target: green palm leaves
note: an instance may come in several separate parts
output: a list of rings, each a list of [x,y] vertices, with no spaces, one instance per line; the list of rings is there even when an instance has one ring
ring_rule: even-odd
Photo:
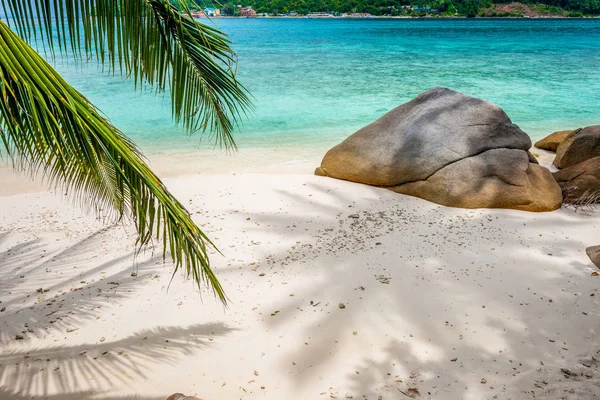
[[[250,105],[250,100],[245,89],[235,79],[235,55],[230,47],[230,42],[219,30],[192,20],[186,0],[146,0],[2,0],[5,13],[12,16],[14,28],[24,38],[29,41],[38,39],[50,52],[67,50],[77,58],[88,58],[92,56],[111,70],[124,73],[131,77],[136,84],[147,82],[160,91],[170,89],[174,118],[191,131],[205,131],[216,136],[217,142],[226,147],[235,146],[231,134],[238,119]]]
[[[165,258],[168,250],[175,264],[175,271],[182,269],[199,284],[204,281],[212,287],[216,296],[225,302],[225,295],[209,264],[207,248],[213,244],[194,223],[185,209],[169,192],[147,166],[132,142],[106,120],[92,104],[58,75],[49,64],[4,23],[0,21],[0,137],[5,148],[16,164],[35,172],[40,171],[52,179],[62,183],[82,199],[98,207],[110,206],[121,216],[131,214],[135,222],[140,247],[155,239],[162,240]],[[251,104],[244,88],[238,84],[234,72],[235,58],[228,41],[219,31],[196,22],[186,15],[189,11],[183,3],[178,8],[166,0],[30,0],[1,0],[6,12],[13,17],[14,28],[23,38],[43,43],[49,51],[59,50],[79,58],[93,56],[114,71],[125,73],[137,84],[148,83],[158,90],[170,89],[174,119],[181,122],[190,131],[204,131],[217,136],[216,141],[226,148],[235,147],[232,132],[239,118]]]

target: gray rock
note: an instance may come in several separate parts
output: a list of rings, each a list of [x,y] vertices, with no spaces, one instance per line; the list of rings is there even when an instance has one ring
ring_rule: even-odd
[[[549,171],[533,162],[534,158],[528,151],[531,146],[531,139],[513,123],[501,108],[491,103],[444,88],[435,88],[419,95],[413,100],[394,109],[378,120],[363,128],[327,152],[315,174],[390,188],[396,192],[408,194],[450,206],[474,208],[487,207],[514,208],[533,211],[546,211],[559,208],[562,200],[560,189]]]
[[[531,146],[530,137],[513,124],[501,108],[488,102],[478,99],[444,88],[434,88],[419,95],[415,99],[396,108],[369,125],[361,129],[328,152],[323,161],[321,167],[328,175],[369,184],[384,186],[395,186],[409,182],[426,179],[445,166],[462,159],[495,148],[513,148],[527,151]]]

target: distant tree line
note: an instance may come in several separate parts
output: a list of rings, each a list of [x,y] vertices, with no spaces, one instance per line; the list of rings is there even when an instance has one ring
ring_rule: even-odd
[[[258,13],[266,13],[275,15],[293,12],[300,14],[308,14],[312,12],[325,12],[337,14],[348,13],[367,13],[378,16],[422,15],[432,13],[443,15],[480,16],[481,10],[490,8],[495,4],[509,4],[512,0],[451,0],[242,0],[238,3],[219,3],[209,0],[195,0],[202,7],[218,7],[224,15],[235,15],[238,9],[237,5],[250,6]],[[571,16],[600,15],[600,0],[529,0],[521,2],[530,6],[546,6],[544,10],[555,10],[555,12],[568,11]]]

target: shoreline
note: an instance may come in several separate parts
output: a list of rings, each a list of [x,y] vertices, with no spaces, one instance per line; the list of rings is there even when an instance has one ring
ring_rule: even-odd
[[[223,150],[200,149],[180,150],[160,152],[149,152],[146,157],[147,163],[159,178],[164,179],[190,176],[224,174],[241,174],[292,175],[313,175],[315,170],[320,164],[323,157],[330,147],[318,147],[242,148],[236,153],[227,153]],[[0,189],[0,197],[57,190],[47,186],[40,177],[32,179],[25,174],[16,171],[5,164],[0,164],[0,181],[4,183]],[[553,171],[557,170],[552,164],[554,153],[532,147],[530,151],[537,157],[541,165]]]
[[[490,16],[478,16],[474,17],[460,16],[437,16],[429,15],[427,16],[382,16],[360,17],[341,17],[337,16],[327,17],[317,17],[295,16],[291,17],[275,16],[258,16],[254,17],[232,16],[211,17],[196,18],[201,20],[206,19],[206,20],[233,19],[303,19],[324,20],[339,19],[344,20],[387,19],[433,19],[438,20],[442,19],[455,20],[459,19],[470,20],[489,20],[506,19],[510,20],[531,19],[551,19],[555,20],[560,19],[569,20],[592,19],[600,19],[600,15],[596,16],[590,16],[574,17],[547,15],[533,16],[500,16],[496,17]]]
[[[228,153],[224,150],[201,149],[179,150],[160,152],[147,152],[146,161],[155,174],[161,179],[189,176],[224,174],[262,173],[270,175],[297,174],[311,175],[320,164],[322,157],[328,149],[319,147],[307,148],[294,147],[268,148],[243,148],[235,152]],[[32,180],[27,174],[15,170],[7,164],[0,164],[0,180],[3,184],[0,188],[0,197],[56,190],[47,186],[39,176]]]

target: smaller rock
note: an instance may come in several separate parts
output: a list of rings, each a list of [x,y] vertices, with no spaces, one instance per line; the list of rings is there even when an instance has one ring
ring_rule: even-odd
[[[486,384],[487,382],[488,381],[484,378],[481,379],[481,384]]]
[[[23,340],[24,338],[24,336],[17,334],[15,337],[16,340]]]
[[[168,397],[167,400],[203,400],[199,398],[194,396],[187,396],[181,393],[175,393]]]
[[[534,147],[541,149],[556,152],[559,145],[573,130],[564,130],[562,131],[558,131],[553,133],[549,135],[543,139],[535,143]]]
[[[600,125],[596,125],[573,131],[561,142],[556,151],[556,157],[552,164],[560,169],[566,168],[589,159],[600,156]]]
[[[594,264],[599,268],[600,268],[600,245],[598,246],[587,247],[586,252],[589,257]]]
[[[338,305],[340,309],[345,309],[346,307],[344,303],[339,303],[339,305]]]
[[[553,176],[562,189],[565,204],[582,205],[591,205],[600,202],[600,156],[598,156],[576,164],[554,173]]]

